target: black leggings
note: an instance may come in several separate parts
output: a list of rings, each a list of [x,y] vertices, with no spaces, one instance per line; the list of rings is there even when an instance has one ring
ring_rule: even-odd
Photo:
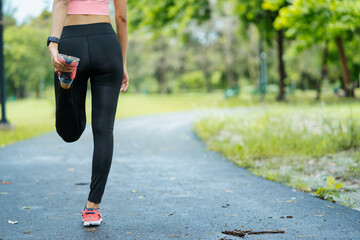
[[[65,142],[73,142],[79,139],[83,132],[86,125],[85,102],[88,80],[90,77],[92,101],[92,126],[94,145],[92,164],[92,172],[90,188],[90,192],[88,196],[88,200],[95,203],[100,203],[104,192],[112,160],[113,152],[113,128],[119,93],[123,78],[123,62],[120,42],[110,23],[95,23],[91,24],[65,26],[62,32],[59,49],[59,53],[70,55],[80,58],[76,76],[70,88],[71,89],[63,89],[60,85],[56,74],[54,74],[54,79],[56,103],[56,128],[57,132]]]

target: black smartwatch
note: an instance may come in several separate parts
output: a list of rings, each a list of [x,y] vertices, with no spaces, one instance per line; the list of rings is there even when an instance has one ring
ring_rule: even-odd
[[[57,45],[60,45],[60,39],[56,37],[49,36],[47,40],[47,46],[49,46],[50,42],[54,42],[59,44]]]

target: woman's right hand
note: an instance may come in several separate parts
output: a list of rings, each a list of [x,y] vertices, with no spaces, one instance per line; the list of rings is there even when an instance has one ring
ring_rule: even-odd
[[[50,53],[51,58],[54,69],[56,73],[60,71],[61,72],[71,72],[75,69],[73,68],[75,67],[67,65],[63,65],[63,64],[59,62],[58,57],[59,54],[58,49],[58,44],[53,42],[51,42],[48,47],[48,49]]]

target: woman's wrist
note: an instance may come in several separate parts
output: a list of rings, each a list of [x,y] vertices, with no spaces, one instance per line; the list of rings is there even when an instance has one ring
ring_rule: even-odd
[[[54,42],[50,42],[49,46],[48,47],[49,49],[54,48],[58,49],[58,45],[59,47],[58,43]]]

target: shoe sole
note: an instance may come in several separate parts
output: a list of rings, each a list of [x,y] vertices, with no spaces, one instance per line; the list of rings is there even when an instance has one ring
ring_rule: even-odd
[[[85,222],[83,219],[83,225],[84,227],[93,226],[99,226],[103,219],[101,218],[100,220],[96,221],[89,221]]]

